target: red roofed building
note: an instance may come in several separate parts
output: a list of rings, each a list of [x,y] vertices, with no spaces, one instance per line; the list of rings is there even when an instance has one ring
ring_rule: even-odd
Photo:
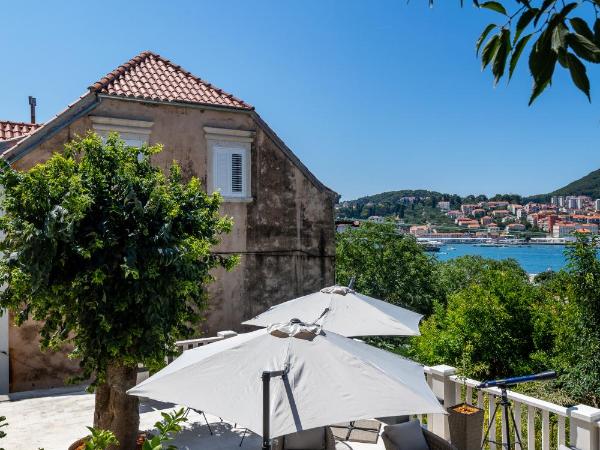
[[[29,123],[0,120],[0,151],[13,146],[25,137],[40,127],[42,125]]]
[[[143,52],[92,84],[80,98],[42,125],[0,121],[0,153],[14,168],[26,170],[48,158],[76,136],[92,130],[104,138],[110,132],[117,132],[130,146],[163,144],[164,151],[152,157],[153,163],[166,170],[174,159],[180,163],[184,178],[198,177],[209,192],[220,191],[224,198],[221,213],[234,218],[234,229],[214,251],[241,255],[241,263],[232,272],[214,271],[216,280],[209,288],[209,307],[203,329],[209,336],[220,330],[240,330],[240,323],[276,304],[334,284],[334,263],[335,247],[334,206],[338,195],[320,182],[257,113],[252,105],[220,89],[155,53]],[[64,354],[40,353],[38,348],[37,323],[30,321],[20,328],[8,326],[8,339],[11,391],[45,388],[61,385],[78,367],[77,361],[68,361]],[[0,381],[8,379],[8,373],[0,373]],[[0,384],[0,394],[7,389]]]

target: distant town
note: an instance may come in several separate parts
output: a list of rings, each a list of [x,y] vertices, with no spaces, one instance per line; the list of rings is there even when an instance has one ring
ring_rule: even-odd
[[[399,214],[385,216],[381,215],[373,215],[360,219],[346,219],[338,214],[337,226],[339,232],[349,227],[358,226],[365,220],[378,223],[391,222],[395,224],[399,232],[408,233],[420,239],[433,239],[447,242],[505,240],[510,238],[550,244],[554,243],[559,244],[574,240],[576,233],[594,235],[598,234],[600,222],[600,200],[584,195],[575,196],[552,196],[549,203],[531,202],[520,204],[505,200],[494,201],[488,200],[457,205],[454,201],[442,199],[438,200],[427,197],[406,196],[395,200],[402,206]],[[414,209],[416,203],[425,204],[438,211],[437,217],[430,214],[431,219],[422,224],[414,224],[406,220],[404,211]],[[342,203],[337,210],[342,211],[352,205]],[[367,209],[372,205],[366,204]]]

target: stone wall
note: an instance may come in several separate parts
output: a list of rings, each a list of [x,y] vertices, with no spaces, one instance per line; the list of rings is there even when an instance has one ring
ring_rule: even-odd
[[[196,176],[207,184],[207,146],[203,126],[256,131],[251,151],[251,203],[225,202],[221,208],[222,213],[234,219],[234,229],[214,251],[241,254],[241,262],[233,271],[215,270],[216,281],[209,288],[210,303],[202,331],[209,336],[224,328],[243,332],[240,322],[261,312],[274,304],[317,290],[334,282],[334,194],[317,183],[298,166],[250,113],[142,103],[115,99],[103,99],[90,115],[153,121],[150,144],[162,143],[165,151],[153,157],[153,163],[166,170],[174,159],[179,162],[186,177]],[[66,360],[63,353],[39,355],[36,326],[32,323],[20,329],[10,328],[11,360],[11,389],[15,391],[60,385],[65,377],[73,373],[76,362]],[[39,145],[12,165],[17,168],[25,170],[46,159],[76,135],[82,135],[93,125],[88,115],[78,119]],[[18,361],[31,361],[28,367]]]

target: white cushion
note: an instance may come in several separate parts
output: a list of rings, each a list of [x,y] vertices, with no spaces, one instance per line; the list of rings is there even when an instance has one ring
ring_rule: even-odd
[[[384,427],[384,433],[391,442],[393,443],[397,450],[429,450],[429,447],[425,439],[420,422],[415,420],[411,421]]]

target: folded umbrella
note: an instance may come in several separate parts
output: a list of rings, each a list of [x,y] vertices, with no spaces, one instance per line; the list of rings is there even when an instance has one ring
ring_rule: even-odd
[[[274,323],[281,323],[293,318],[297,318],[307,323],[315,322],[323,326],[325,330],[332,331],[344,336],[410,336],[419,335],[419,325],[422,315],[406,309],[359,293],[347,287],[339,286],[334,286],[322,289],[318,292],[301,297],[273,306],[268,310],[250,320],[243,322],[244,325],[250,325],[266,327]]]

